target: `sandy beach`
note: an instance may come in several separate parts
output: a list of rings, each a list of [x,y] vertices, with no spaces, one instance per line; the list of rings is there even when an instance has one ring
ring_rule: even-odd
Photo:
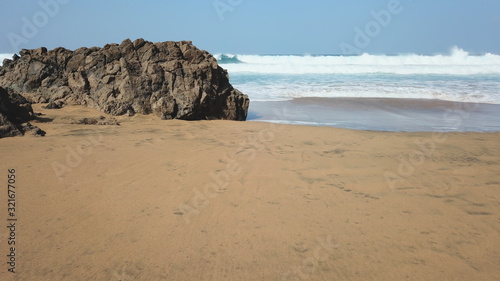
[[[323,127],[282,125],[260,122],[202,121],[163,121],[153,116],[116,117],[121,126],[106,126],[70,124],[72,119],[101,116],[101,112],[82,107],[68,107],[58,110],[47,110],[34,104],[34,112],[42,112],[42,122],[32,122],[48,133],[45,137],[21,137],[0,139],[2,202],[0,216],[3,226],[0,235],[2,262],[0,280],[354,280],[498,280],[500,259],[500,133],[412,133],[361,131]],[[12,168],[16,176],[15,273],[8,272],[9,238],[6,185]]]

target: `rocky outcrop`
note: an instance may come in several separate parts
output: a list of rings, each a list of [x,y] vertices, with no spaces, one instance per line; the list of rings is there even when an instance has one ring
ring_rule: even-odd
[[[181,119],[190,120],[213,119],[246,120],[249,103],[248,97],[232,87],[229,81],[227,71],[221,68],[214,57],[207,52],[197,49],[190,41],[154,43],[139,39],[133,42],[127,39],[120,44],[109,44],[101,48],[82,48],[72,51],[62,48],[58,48],[49,51],[45,48],[30,50],[23,50],[11,60],[5,60],[0,68],[0,86],[9,87],[21,93],[31,101],[37,103],[49,103],[48,108],[58,108],[65,105],[83,105],[95,108],[112,115],[154,114],[163,119]]]
[[[37,127],[30,124],[29,121],[36,119],[30,103],[21,95],[12,91],[0,87],[0,138],[6,137],[21,136],[28,132],[32,133],[34,135],[42,136],[46,133]]]

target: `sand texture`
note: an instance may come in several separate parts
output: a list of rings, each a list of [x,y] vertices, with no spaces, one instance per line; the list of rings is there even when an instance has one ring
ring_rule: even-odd
[[[72,124],[70,118],[97,117],[102,113],[81,106],[48,111],[35,104],[35,111],[44,113],[42,122],[33,122],[48,133],[46,137],[22,137],[0,139],[1,224],[0,237],[0,280],[361,280],[498,280],[500,270],[500,133],[400,133],[356,131],[324,127],[281,125],[257,122],[208,121],[163,121],[151,116],[117,117],[121,126]],[[16,274],[8,272],[7,174],[9,169],[16,169]]]

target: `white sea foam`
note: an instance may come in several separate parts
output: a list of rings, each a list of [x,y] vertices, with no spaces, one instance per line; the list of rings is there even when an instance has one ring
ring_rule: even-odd
[[[278,84],[270,85],[246,84],[233,84],[241,91],[249,95],[252,101],[277,101],[290,100],[295,98],[310,97],[345,98],[395,98],[418,99],[435,99],[462,102],[476,102],[483,103],[500,104],[500,95],[494,90],[471,86],[462,88],[456,87],[450,87],[449,85],[420,87],[412,83],[402,83],[399,85],[390,85],[371,83],[368,80],[366,83],[354,84],[349,83],[337,85],[322,85]]]
[[[295,56],[285,55],[279,56],[261,55],[215,55],[222,67],[226,68],[231,73],[290,74],[356,74],[377,73],[400,74],[404,75],[415,74],[469,75],[474,74],[500,74],[500,55],[488,53],[483,55],[471,55],[462,49],[454,47],[448,55],[423,55],[411,54],[394,56],[365,54],[358,56]]]
[[[282,55],[278,56],[264,55],[215,55],[222,67],[228,70],[232,85],[250,96],[252,101],[277,101],[303,97],[347,97],[380,98],[435,99],[462,102],[471,102],[500,104],[500,55],[492,54],[474,55],[455,47],[446,55],[421,55],[411,54],[394,56],[365,54],[358,56],[304,56]]]
[[[6,59],[12,59],[13,55],[14,54],[0,54],[0,66],[4,65],[3,64],[3,60]]]

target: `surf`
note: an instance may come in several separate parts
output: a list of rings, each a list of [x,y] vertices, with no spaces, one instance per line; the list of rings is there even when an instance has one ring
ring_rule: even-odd
[[[350,56],[336,55],[230,55],[222,54],[216,55],[220,65],[225,68],[231,73],[281,74],[391,74],[410,75],[414,74],[423,75],[427,74],[454,75],[495,74],[500,74],[500,55],[489,53],[478,55],[473,55],[455,46],[447,55],[426,55],[412,54],[390,55],[375,55],[366,53],[361,55]]]

